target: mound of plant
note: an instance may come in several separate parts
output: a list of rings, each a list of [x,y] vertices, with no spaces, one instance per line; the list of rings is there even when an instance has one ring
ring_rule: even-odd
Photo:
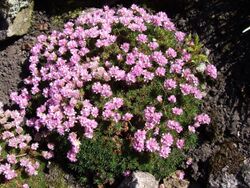
[[[131,8],[110,9],[106,7],[84,14],[73,21],[66,23],[62,32],[54,31],[48,36],[42,35],[37,38],[37,42],[31,51],[29,70],[31,75],[24,80],[25,86],[20,92],[11,93],[11,98],[25,115],[27,127],[36,130],[39,140],[48,148],[41,153],[46,159],[66,153],[70,162],[67,164],[83,182],[87,180],[102,183],[112,182],[115,177],[136,170],[149,171],[158,178],[162,178],[174,171],[184,158],[184,153],[196,143],[196,129],[201,125],[210,123],[210,117],[200,111],[200,105],[205,94],[207,76],[213,79],[217,78],[217,72],[215,67],[209,63],[207,56],[202,53],[202,46],[199,42],[197,36],[193,39],[182,32],[178,31],[165,13],[152,14],[133,4]],[[45,145],[52,142],[56,145],[54,154],[54,144]],[[69,151],[64,150],[70,147]]]

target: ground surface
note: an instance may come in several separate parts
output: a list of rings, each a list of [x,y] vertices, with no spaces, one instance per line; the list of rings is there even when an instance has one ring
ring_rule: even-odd
[[[166,11],[175,21],[180,29],[189,32],[198,33],[208,49],[210,55],[210,59],[217,67],[219,71],[219,76],[216,82],[212,83],[203,108],[212,116],[213,121],[213,125],[201,131],[201,138],[199,147],[190,153],[194,159],[193,165],[187,170],[189,178],[193,181],[192,187],[204,187],[209,184],[216,182],[218,177],[225,172],[232,174],[238,179],[239,187],[248,187],[247,183],[242,174],[242,167],[244,160],[250,157],[250,51],[250,32],[242,34],[242,30],[250,25],[250,15],[249,11],[250,3],[248,0],[240,0],[236,1],[228,0],[212,0],[208,1],[196,0],[188,0],[184,1],[169,1],[166,3],[159,1],[147,4],[156,10]],[[34,21],[29,33],[23,37],[11,39],[0,43],[0,98],[4,103],[8,103],[8,94],[20,86],[20,80],[25,74],[25,62],[28,56],[28,52],[38,34],[45,33],[57,28],[56,24],[52,24],[51,17],[53,11],[44,5],[34,12]],[[112,5],[120,1],[108,2]],[[129,5],[128,1],[125,5]]]

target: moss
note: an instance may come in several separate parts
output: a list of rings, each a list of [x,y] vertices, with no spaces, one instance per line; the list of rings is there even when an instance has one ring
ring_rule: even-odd
[[[84,8],[79,8],[74,10],[68,11],[60,15],[56,15],[52,16],[51,21],[52,19],[52,25],[56,26],[57,27],[62,27],[66,21],[70,21],[68,20],[73,19],[77,17],[82,13],[83,9]]]

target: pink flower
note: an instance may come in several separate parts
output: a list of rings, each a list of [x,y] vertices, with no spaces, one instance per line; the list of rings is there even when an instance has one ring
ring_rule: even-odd
[[[155,136],[159,135],[159,131],[160,131],[159,127],[156,127],[153,133],[154,137]]]
[[[209,63],[206,67],[205,73],[209,76],[213,78],[214,79],[218,78],[217,77],[217,70],[215,66],[210,64]]]
[[[52,143],[48,143],[47,145],[48,149],[53,150],[54,150],[54,144]]]
[[[53,158],[54,155],[53,152],[49,151],[42,151],[42,155],[45,159],[49,159]]]
[[[121,45],[121,49],[125,52],[127,53],[129,50],[130,44],[128,43],[124,43]]]
[[[182,42],[184,40],[185,34],[186,33],[180,32],[176,32],[175,35],[176,39],[180,42]]]
[[[161,103],[162,103],[163,100],[162,95],[158,95],[160,96],[157,96],[157,101]]]
[[[180,84],[180,88],[183,95],[188,95],[192,93],[193,89],[193,87],[191,85],[187,84]]]
[[[37,173],[37,170],[39,167],[40,166],[38,162],[35,162],[34,164],[27,158],[21,158],[20,161],[20,166],[24,167],[26,169],[24,169],[26,173],[30,176],[35,175],[37,175],[38,171]]]
[[[10,97],[12,101],[13,101],[17,104],[18,104],[21,109],[25,109],[28,105],[28,101],[30,98],[30,96],[28,91],[26,88],[21,90],[21,94],[19,96],[17,92],[15,92],[11,93]]]
[[[192,158],[188,158],[186,162],[186,163],[188,166],[192,164],[193,160]]]
[[[159,145],[155,138],[150,138],[150,139],[146,141],[146,150],[150,152],[154,152],[159,150]]]
[[[177,53],[173,48],[169,48],[166,52],[166,55],[171,58],[173,58],[177,57]]]
[[[170,147],[166,146],[162,146],[160,150],[159,155],[164,158],[167,158],[171,152],[171,151]]]
[[[95,82],[92,86],[92,91],[97,94],[102,94],[100,95],[104,97],[108,97],[112,96],[112,94],[111,87],[107,84],[103,84],[103,85],[99,82]]]
[[[209,116],[207,114],[203,113],[199,115],[198,115],[193,119],[200,124],[210,124],[211,120]]]
[[[151,50],[154,50],[158,48],[159,46],[159,44],[158,43],[154,41],[155,42],[150,42],[148,45]]]
[[[17,173],[13,170],[12,169],[8,169],[3,173],[5,178],[8,180],[10,180],[16,177],[17,177]]]
[[[168,79],[164,81],[164,87],[168,90],[170,90],[176,88],[177,85],[175,80],[171,79]]]
[[[116,66],[112,66],[111,69],[110,67],[108,72],[110,76],[111,77],[115,78],[117,81],[124,80],[124,79],[126,75],[125,71],[120,69],[120,68]]]
[[[168,97],[168,101],[171,103],[175,103],[176,101],[176,97],[173,95],[172,95]]]
[[[183,114],[183,110],[180,108],[175,107],[173,108],[172,109],[172,113],[176,115],[182,115]]]
[[[126,178],[127,177],[131,174],[131,171],[129,170],[127,170],[123,172],[123,174]]]
[[[16,164],[17,163],[16,156],[13,154],[8,154],[7,157],[7,161],[11,164]]]
[[[33,150],[37,150],[39,146],[39,144],[37,143],[35,143],[31,145],[31,149]]]
[[[23,183],[22,188],[29,188],[29,185],[28,184],[24,184]]]
[[[188,130],[193,133],[197,132],[196,131],[194,126],[188,126]]]
[[[77,48],[78,45],[76,41],[72,40],[73,41],[69,41],[67,44],[68,49],[73,49]]]
[[[168,120],[167,123],[168,128],[175,130],[177,133],[180,133],[183,129],[179,122],[172,120]]]
[[[182,71],[182,66],[178,64],[174,63],[176,64],[172,64],[170,68],[170,73],[175,73],[180,74]]]
[[[136,40],[142,43],[146,43],[148,40],[147,36],[144,34],[139,34],[136,39],[138,39]]]
[[[168,60],[163,54],[161,51],[154,51],[151,55],[151,59],[157,63],[158,63],[158,65],[163,67],[164,66],[167,64],[168,64]]]
[[[161,139],[161,143],[162,145],[170,147],[173,143],[174,139],[173,141],[173,136],[169,133],[165,134],[163,134]]]
[[[133,147],[136,151],[140,152],[144,151],[144,147],[146,136],[146,131],[144,130],[137,130],[135,134],[134,135],[133,143]]]
[[[158,67],[155,72],[156,75],[159,76],[165,76],[166,70],[166,69],[162,67]]]
[[[38,42],[41,43],[45,42],[47,40],[47,36],[43,35],[39,35],[37,38]]]
[[[123,61],[123,58],[121,54],[118,54],[117,56],[117,60],[121,61],[122,59]]]
[[[182,171],[178,170],[177,172],[176,170],[176,174],[179,179],[182,180],[184,179],[185,173]]]
[[[153,80],[154,76],[154,73],[152,73],[148,71],[146,71],[144,70],[142,74],[143,74],[144,78],[144,82],[147,82]]]
[[[149,106],[144,110],[144,116],[146,121],[145,126],[146,129],[149,130],[153,129],[156,125],[160,123],[161,118],[163,114],[160,112],[155,112],[155,107]]]
[[[200,123],[199,122],[195,122],[193,126],[196,128],[200,127]]]
[[[125,121],[130,121],[133,117],[134,116],[130,113],[127,113],[123,115],[122,119]]]
[[[67,154],[67,158],[72,162],[76,162],[77,160],[76,155],[77,154],[71,151],[70,150]]]
[[[184,146],[184,139],[178,139],[176,143],[177,148],[182,149]]]

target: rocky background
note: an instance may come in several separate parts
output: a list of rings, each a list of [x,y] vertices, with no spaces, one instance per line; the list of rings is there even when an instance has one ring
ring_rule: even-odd
[[[199,145],[195,150],[190,152],[193,159],[193,164],[186,171],[187,178],[191,182],[189,187],[240,188],[246,188],[250,187],[250,31],[243,34],[242,32],[246,27],[250,26],[250,0],[182,0],[155,0],[153,1],[143,1],[149,8],[156,11],[165,11],[175,22],[180,30],[198,34],[206,47],[204,50],[210,54],[210,59],[217,67],[219,71],[219,76],[217,81],[210,84],[209,92],[205,100],[203,107],[211,116],[213,120],[212,125],[200,131],[201,137]],[[10,92],[15,90],[21,86],[20,80],[25,76],[25,63],[29,54],[30,48],[35,41],[35,37],[42,33],[48,33],[54,29],[60,29],[60,27],[65,20],[76,17],[79,13],[87,7],[100,7],[105,4],[112,6],[119,4],[129,6],[132,2],[115,0],[107,1],[71,1],[47,0],[43,1],[15,0],[1,0],[0,5],[0,100],[7,104],[9,99],[8,96]],[[133,3],[137,2],[141,5],[141,1],[133,1]],[[177,188],[183,185],[176,184]]]
[[[242,30],[246,28],[250,22],[250,2],[242,0],[236,1],[224,1],[214,0],[212,1],[199,1],[187,2],[181,11],[174,15],[174,18],[182,30],[195,32],[201,37],[210,54],[210,59],[217,67],[220,73],[215,85],[211,87],[203,107],[213,118],[213,125],[203,132],[199,148],[192,152],[194,162],[189,172],[193,179],[199,182],[198,186],[219,187],[240,187],[244,188],[250,187],[250,165],[249,161],[250,153],[250,66],[250,33],[242,33]]]

